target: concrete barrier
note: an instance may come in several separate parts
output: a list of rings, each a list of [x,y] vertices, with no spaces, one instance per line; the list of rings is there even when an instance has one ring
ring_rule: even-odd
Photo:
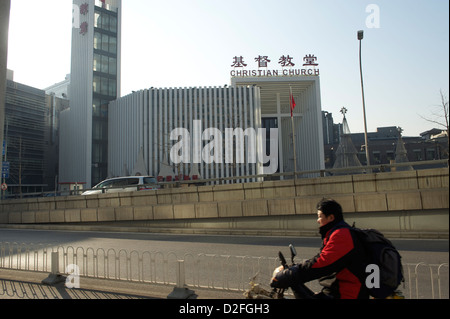
[[[0,224],[21,224],[25,225],[46,224],[60,224],[64,223],[90,225],[106,223],[134,225],[151,229],[168,228],[185,231],[222,232],[232,231],[236,233],[243,232],[258,233],[295,234],[299,232],[316,233],[316,203],[325,197],[336,199],[343,207],[347,220],[351,218],[366,227],[377,226],[380,230],[403,236],[448,237],[449,191],[449,168],[416,171],[380,173],[252,183],[210,186],[172,188],[150,191],[83,196],[55,197],[15,200],[7,200],[0,202]]]

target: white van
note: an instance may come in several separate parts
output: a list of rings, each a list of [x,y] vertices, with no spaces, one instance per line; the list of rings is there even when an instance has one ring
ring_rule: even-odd
[[[91,189],[81,194],[84,195],[82,196],[106,193],[133,192],[136,191],[149,190],[153,190],[160,189],[160,185],[158,183],[156,178],[152,176],[132,176],[128,177],[113,178],[103,181]]]

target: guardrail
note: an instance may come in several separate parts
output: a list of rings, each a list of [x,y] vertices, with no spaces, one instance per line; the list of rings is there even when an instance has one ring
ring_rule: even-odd
[[[425,166],[436,168],[441,167],[448,167],[450,160],[437,160],[388,164],[383,164],[334,169],[328,169],[282,173],[277,173],[269,175],[255,175],[215,178],[192,180],[183,180],[168,182],[160,182],[158,183],[162,188],[188,186],[192,185],[196,186],[201,185],[216,185],[247,182],[262,180],[276,180],[291,179],[295,177],[300,177],[304,176],[309,177],[322,177],[338,175],[355,174],[362,174],[393,171],[407,167],[412,167],[415,169]],[[6,195],[6,199],[34,198],[39,197],[75,196],[77,196],[91,189],[76,189],[78,190],[57,191],[33,193],[27,193],[16,195]],[[146,185],[134,185],[137,192]],[[120,190],[120,188],[109,190]],[[130,188],[129,185],[123,188]]]
[[[250,279],[257,275],[257,281],[268,286],[273,270],[280,265],[278,258],[205,254],[194,255],[187,253],[179,256],[172,252],[167,253],[159,252],[117,250],[113,249],[52,246],[34,244],[0,243],[0,269],[7,269],[36,272],[49,273],[58,269],[58,273],[62,275],[70,275],[73,271],[74,264],[77,268],[77,273],[82,278],[84,277],[175,286],[180,285],[180,265],[183,265],[183,281],[189,287],[243,292],[249,288]],[[406,282],[400,289],[405,297],[409,299],[449,299],[449,270],[448,263],[440,264],[429,264],[422,262],[417,264],[404,264]],[[52,256],[58,255],[58,265],[52,265]],[[319,287],[315,283],[311,283],[310,288],[317,291]]]

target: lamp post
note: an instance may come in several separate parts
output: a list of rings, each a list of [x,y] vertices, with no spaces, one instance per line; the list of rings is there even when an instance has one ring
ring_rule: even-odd
[[[362,92],[363,108],[364,123],[365,137],[365,147],[367,162],[367,166],[370,166],[370,155],[368,143],[367,121],[366,112],[365,100],[364,85],[363,75],[362,64],[362,41],[364,38],[364,32],[365,31],[362,30],[358,31],[358,39],[360,43],[359,52],[360,67],[361,81]]]

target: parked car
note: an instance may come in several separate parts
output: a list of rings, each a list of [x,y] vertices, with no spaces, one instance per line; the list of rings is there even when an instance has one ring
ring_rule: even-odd
[[[100,183],[91,189],[86,191],[82,194],[83,196],[88,195],[107,193],[132,192],[136,191],[149,190],[153,190],[160,189],[160,185],[158,183],[156,178],[152,176],[131,176],[129,177],[123,177],[108,179]]]

